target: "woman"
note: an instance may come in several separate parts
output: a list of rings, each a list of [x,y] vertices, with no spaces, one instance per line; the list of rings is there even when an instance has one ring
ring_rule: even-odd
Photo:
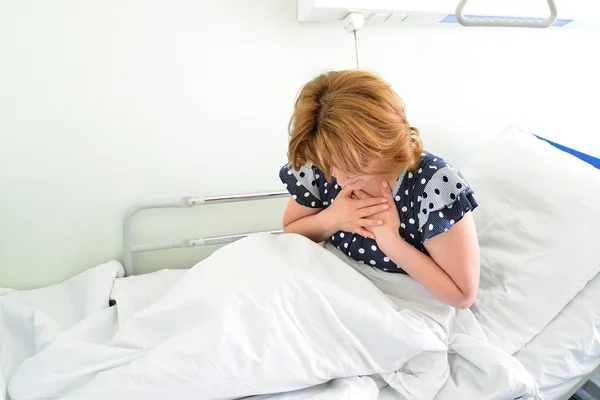
[[[317,242],[328,240],[353,259],[390,273],[406,273],[418,281],[439,299],[457,308],[469,308],[473,302],[479,285],[479,250],[472,212],[477,206],[473,191],[462,175],[441,158],[423,151],[419,131],[407,123],[402,101],[386,82],[375,75],[361,71],[338,71],[324,74],[307,83],[299,94],[290,123],[289,164],[280,169],[280,177],[292,195],[284,214],[284,232],[301,234]]]

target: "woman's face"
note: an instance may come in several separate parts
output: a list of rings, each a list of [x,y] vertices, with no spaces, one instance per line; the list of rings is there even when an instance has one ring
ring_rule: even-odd
[[[335,177],[338,184],[344,187],[347,187],[352,190],[359,190],[364,188],[368,182],[378,177],[366,174],[359,174],[361,175],[347,173],[335,167],[331,169],[333,177]]]

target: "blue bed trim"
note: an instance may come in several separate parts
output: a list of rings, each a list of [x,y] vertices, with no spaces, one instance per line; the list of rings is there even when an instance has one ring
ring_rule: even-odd
[[[465,17],[472,18],[485,18],[505,20],[510,20],[516,18],[522,18],[524,17],[504,16],[477,15],[465,15]],[[455,14],[449,14],[439,21],[439,23],[458,23],[457,19]],[[551,26],[558,27],[562,27],[568,24],[574,20],[571,19],[557,19]],[[543,21],[545,18],[526,18],[539,21]]]
[[[551,141],[542,137],[535,135],[538,138],[563,151],[572,155],[593,166],[598,169],[600,169],[600,159],[592,156],[570,148],[560,144]]]

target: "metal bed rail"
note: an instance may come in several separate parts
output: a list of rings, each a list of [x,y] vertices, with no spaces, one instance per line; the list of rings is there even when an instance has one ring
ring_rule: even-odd
[[[267,192],[213,196],[195,197],[183,197],[179,199],[171,201],[141,202],[136,204],[127,211],[123,223],[123,236],[124,266],[126,275],[134,275],[133,260],[134,253],[154,251],[179,248],[187,248],[210,245],[230,243],[255,233],[264,232],[275,234],[283,233],[283,229],[241,233],[226,235],[201,237],[175,241],[144,244],[137,244],[133,243],[132,231],[132,222],[134,217],[140,212],[144,210],[170,208],[191,208],[196,206],[272,199],[287,197],[291,195],[286,191],[273,191]]]

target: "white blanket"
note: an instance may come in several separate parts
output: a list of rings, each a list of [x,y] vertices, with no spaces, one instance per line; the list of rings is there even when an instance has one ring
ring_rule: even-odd
[[[350,386],[369,394],[359,398],[370,398],[377,387],[365,375],[380,375],[400,399],[466,398],[493,399],[536,398],[537,384],[514,358],[490,346],[477,325],[475,319],[443,311],[424,312],[425,305],[395,296],[393,302],[370,282],[330,252],[297,235],[274,236],[262,234],[239,241],[220,250],[190,270],[168,290],[156,289],[159,298],[143,300],[115,284],[112,297],[118,302],[116,307],[92,310],[75,323],[57,321],[32,304],[22,304],[10,293],[0,297],[0,333],[10,329],[14,347],[23,349],[19,367],[2,369],[12,400],[39,399],[226,399],[294,391],[308,393],[315,384],[342,393]],[[72,301],[94,304],[100,300],[108,304],[108,295],[95,290],[78,293],[83,297]],[[280,395],[265,398],[287,398]]]

